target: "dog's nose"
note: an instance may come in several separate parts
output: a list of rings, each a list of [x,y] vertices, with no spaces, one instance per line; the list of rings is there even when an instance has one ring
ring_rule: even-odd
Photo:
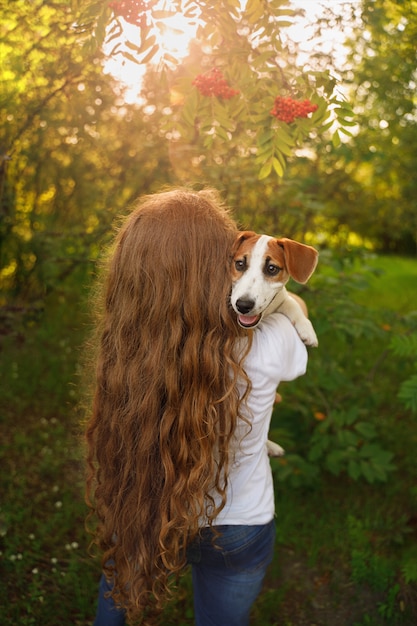
[[[240,314],[248,314],[253,308],[255,303],[253,299],[238,298],[236,302],[236,307]]]

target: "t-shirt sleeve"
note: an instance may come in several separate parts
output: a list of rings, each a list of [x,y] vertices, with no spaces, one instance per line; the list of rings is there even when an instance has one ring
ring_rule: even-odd
[[[274,313],[265,318],[255,332],[259,332],[259,336],[256,339],[256,344],[257,359],[259,364],[264,370],[264,375],[270,376],[276,385],[282,381],[290,381],[306,373],[308,355],[306,347],[300,338],[295,329],[287,317],[279,313]]]

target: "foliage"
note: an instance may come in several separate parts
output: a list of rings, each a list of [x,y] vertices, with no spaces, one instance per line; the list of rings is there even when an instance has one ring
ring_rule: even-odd
[[[328,237],[348,239],[353,231],[367,244],[380,251],[415,254],[417,249],[416,163],[417,145],[417,127],[415,77],[416,58],[415,43],[417,28],[417,8],[415,0],[407,0],[400,3],[392,0],[376,3],[372,0],[362,0],[361,4],[351,3],[352,16],[348,21],[354,30],[346,42],[347,57],[342,66],[335,68],[355,113],[353,135],[335,150],[317,141],[315,147],[317,158],[295,165],[288,174],[293,177],[301,176],[321,200],[323,208],[322,219]],[[337,15],[330,15],[327,19],[329,26],[337,26]],[[334,67],[335,59],[328,58],[329,66]]]
[[[414,365],[414,371],[417,372],[417,361],[416,357],[417,353],[417,332],[413,334],[401,335],[393,337],[390,344],[390,349],[394,355],[403,359],[407,359],[412,361]],[[417,413],[417,373],[413,373],[407,380],[403,381],[399,390],[398,397],[408,409],[410,409],[413,413]]]
[[[208,152],[220,162],[225,163],[229,155],[237,151],[241,160],[254,158],[260,179],[265,179],[273,172],[282,178],[288,157],[292,157],[312,131],[324,137],[336,118],[342,129],[351,126],[351,107],[338,94],[334,77],[328,72],[307,72],[300,68],[282,35],[295,13],[286,0],[250,0],[242,7],[238,0],[176,0],[169,3],[139,2],[131,0],[123,3],[104,3],[90,2],[81,18],[92,30],[92,38],[86,42],[89,50],[93,41],[98,48],[106,42],[113,44],[112,54],[120,54],[130,61],[145,65],[158,56],[157,77],[165,90],[166,134],[181,144],[191,145],[194,160]],[[164,49],[164,38],[169,38],[169,19],[183,17],[186,24],[195,26],[195,39],[186,58],[181,61]],[[276,117],[273,107],[277,97],[286,97],[293,102],[309,101],[312,116]],[[213,71],[221,73],[224,91],[203,88],[211,80]],[[126,23],[137,22],[132,16],[134,11],[143,15],[140,27],[128,30]],[[131,4],[132,10],[126,14],[125,4]]]
[[[17,0],[11,6],[0,5],[0,14],[3,34],[2,47],[4,62],[2,67],[1,134],[0,144],[5,158],[0,175],[0,267],[2,316],[11,311],[41,309],[46,295],[79,265],[90,266],[109,231],[114,216],[142,192],[153,189],[161,180],[167,182],[167,151],[162,148],[158,133],[134,107],[128,107],[117,92],[113,79],[102,72],[102,55],[96,52],[88,57],[82,52],[79,33],[74,27],[74,17],[67,2],[49,3],[39,0],[29,3]]]
[[[393,337],[412,327],[412,315],[398,319],[396,294],[384,289],[383,294],[393,311],[389,316],[381,306],[376,309],[355,304],[359,293],[367,303],[373,298],[360,267],[368,274],[377,261],[371,258],[347,264],[344,252],[339,259],[322,250],[320,273],[311,279],[311,289],[304,292],[320,337],[320,347],[310,353],[309,375],[282,387],[283,401],[278,407],[274,422],[279,442],[287,446],[286,464],[276,471],[278,553],[254,611],[254,624],[272,624],[279,610],[283,623],[302,624],[306,615],[316,623],[407,625],[415,622],[416,575],[415,560],[415,522],[417,518],[415,478],[415,452],[416,424],[409,411],[397,406],[395,395],[409,368],[400,367],[405,357],[384,358]],[[4,626],[69,623],[85,626],[92,623],[99,573],[99,564],[87,556],[88,536],[84,532],[83,467],[78,406],[81,380],[76,371],[88,322],[83,292],[86,279],[81,267],[57,289],[47,295],[46,310],[38,320],[21,327],[16,335],[1,336],[2,359],[0,366],[0,419],[3,434],[0,457],[4,469],[0,482],[0,575],[4,581],[0,593]],[[325,454],[312,463],[307,454],[312,441],[328,418],[333,443],[338,446],[339,417],[349,414],[351,406],[356,412],[351,431],[357,433],[356,425],[383,449],[395,454],[395,472],[390,472],[382,485],[377,481],[369,485],[364,474],[353,480],[344,469],[336,478],[328,469]],[[189,572],[182,579],[173,604],[167,607],[162,624],[170,626],[193,623]],[[399,265],[406,276],[412,260]],[[395,277],[398,266],[390,260],[389,270]],[[381,319],[392,329],[381,329]],[[342,310],[352,300],[345,317]]]
[[[355,259],[344,254],[329,256],[323,250],[319,268],[302,292],[309,305],[310,314],[319,338],[319,349],[311,352],[307,378],[292,383],[288,392],[291,409],[279,404],[274,414],[272,435],[288,451],[284,459],[272,460],[277,480],[290,483],[296,487],[303,487],[318,483],[327,471],[336,476],[346,475],[352,480],[364,480],[371,484],[375,482],[388,482],[396,468],[395,450],[388,448],[379,416],[386,406],[392,406],[392,393],[395,398],[400,387],[400,398],[410,391],[414,376],[408,381],[416,355],[413,339],[416,327],[415,311],[406,315],[380,308],[371,315],[368,306],[360,305],[360,294],[369,290],[368,277],[372,276],[372,260],[365,252],[360,258],[356,250]],[[390,356],[393,345],[402,347],[396,354],[402,358],[402,377],[397,388],[392,389],[390,380],[399,376],[398,365]],[[403,357],[405,349],[410,357],[408,366]],[[407,408],[413,408],[409,401]]]
[[[77,405],[80,383],[73,379],[87,322],[81,301],[100,249],[107,243],[113,220],[137,195],[159,189],[162,184],[183,181],[216,186],[235,210],[241,225],[322,245],[319,270],[306,287],[294,286],[306,299],[320,339],[320,349],[310,352],[309,375],[283,388],[284,402],[275,409],[272,436],[288,450],[285,458],[273,462],[278,504],[278,556],[254,612],[256,624],[276,623],[277,607],[283,623],[318,623],[406,625],[416,622],[416,506],[415,469],[416,347],[415,261],[393,257],[375,260],[352,248],[352,231],[379,249],[415,251],[416,230],[415,183],[415,1],[377,3],[366,0],[356,7],[358,23],[343,81],[350,83],[355,119],[343,102],[337,111],[347,132],[359,121],[361,132],[340,145],[329,143],[326,129],[335,86],[332,59],[319,54],[315,60],[329,68],[324,72],[299,69],[283,37],[292,15],[286,3],[251,1],[238,17],[235,2],[189,2],[186,18],[197,23],[199,36],[183,63],[169,57],[153,37],[152,28],[163,31],[164,15],[147,8],[149,27],[143,40],[120,42],[126,59],[129,54],[147,65],[141,104],[127,105],[120,87],[103,70],[105,59],[98,42],[121,35],[107,1],[70,0],[0,3],[2,58],[0,208],[1,351],[0,380],[1,463],[0,553],[2,621],[6,624],[91,624],[99,571],[96,563],[88,560],[84,530],[83,477]],[[297,100],[311,99],[320,109],[287,125],[270,114],[277,95]],[[213,66],[222,72],[229,88],[240,92],[231,97],[205,96],[191,83],[198,75],[209,76]],[[183,578],[175,604],[167,608],[164,624],[191,624],[190,579]],[[286,167],[286,177],[268,176],[259,183],[259,171],[267,163],[264,173]],[[290,552],[293,566],[286,577],[282,556]],[[327,16],[330,25],[341,21],[342,13]],[[162,51],[159,67],[147,62]],[[314,148],[301,157],[296,146]],[[387,269],[382,279],[373,267]]]
[[[352,579],[357,583],[362,584],[366,582],[377,590],[384,591],[392,581],[392,573],[391,565],[386,559],[374,552],[370,539],[371,529],[365,527],[364,522],[352,516],[348,516],[348,530],[351,547],[351,559]]]
[[[347,472],[348,476],[354,480],[364,477],[370,484],[376,481],[386,481],[390,472],[395,468],[392,464],[393,454],[383,449],[377,441],[377,430],[366,415],[361,417],[358,407],[354,406],[342,412],[335,411],[317,426],[312,436],[308,458],[313,464],[321,462],[325,469],[337,476],[343,471]]]
[[[79,265],[89,266],[106,239],[113,219],[137,196],[170,183],[189,182],[216,186],[235,209],[242,225],[304,240],[319,232],[322,243],[349,242],[352,230],[379,248],[411,247],[415,238],[414,160],[411,143],[416,129],[410,81],[412,69],[410,45],[415,13],[393,8],[389,2],[376,12],[364,2],[364,23],[370,24],[365,36],[359,28],[350,63],[368,68],[354,73],[349,67],[342,80],[351,82],[362,132],[337,148],[329,147],[326,131],[314,129],[314,119],[298,118],[290,125],[270,115],[276,94],[282,91],[293,99],[333,90],[336,68],[328,74],[300,70],[285,38],[286,23],[294,18],[285,3],[268,3],[269,10],[277,12],[259,46],[255,29],[267,14],[249,19],[245,12],[233,18],[234,8],[221,22],[221,29],[240,28],[219,46],[215,19],[222,5],[203,4],[200,13],[192,2],[185,19],[197,23],[199,36],[181,64],[168,58],[159,41],[160,65],[148,65],[143,85],[143,102],[136,106],[125,104],[120,87],[103,70],[105,58],[91,34],[99,41],[116,36],[110,45],[118,45],[117,33],[110,34],[109,25],[113,15],[106,2],[54,2],[17,0],[9,6],[1,5],[3,56],[1,106],[1,143],[3,158],[0,176],[0,269],[2,322],[7,325],[17,313],[34,316],[42,309],[45,295]],[[234,72],[240,94],[227,100],[201,95],[191,82],[214,66],[229,79]],[[264,157],[272,164],[276,141],[287,144],[286,179],[269,176],[259,183],[258,176]],[[367,79],[371,71],[366,64],[377,63],[380,48],[398,77],[394,76],[398,89],[386,99],[384,82],[391,73],[380,73],[375,92]],[[249,108],[253,105],[265,112],[265,127],[255,118],[259,149],[252,146],[256,138],[250,128]],[[295,157],[293,141],[300,127],[306,130],[303,143],[315,158]],[[259,63],[272,65],[254,81],[247,59],[263,50]],[[220,122],[211,125],[213,114],[225,122],[235,115],[232,132],[223,133]],[[379,45],[387,28],[398,39],[398,46]],[[338,110],[347,131],[353,122],[344,103]],[[342,16],[333,12],[325,20],[336,27]],[[385,149],[384,170],[380,153],[368,149],[377,144]],[[267,60],[268,45],[279,48],[279,55]],[[401,149],[401,159],[391,159],[393,145]],[[198,113],[197,126],[186,112],[194,108]],[[389,117],[389,127],[380,130],[377,121]],[[155,15],[155,28],[163,27],[165,17]],[[135,41],[131,50],[122,41],[123,53],[136,54]],[[207,119],[207,135],[200,133],[205,115]],[[149,25],[145,38],[149,44],[152,29]],[[204,9],[210,15],[207,24],[202,18]],[[270,88],[269,96],[261,96],[266,85]],[[309,65],[325,60],[317,55]],[[407,110],[405,117],[394,111]],[[271,44],[266,33],[274,34]],[[146,17],[151,22],[153,8]],[[394,169],[398,180],[392,183]],[[184,137],[177,131],[182,125]]]
[[[42,321],[22,327],[18,336],[11,334],[2,337],[1,346],[3,357],[0,368],[1,391],[0,418],[2,433],[0,460],[3,469],[0,479],[1,506],[0,511],[0,574],[2,581],[0,603],[3,608],[2,623],[35,626],[39,624],[91,623],[91,606],[97,578],[97,567],[87,556],[88,539],[84,530],[83,475],[77,409],[78,396],[75,392],[74,377],[83,331],[80,324],[81,306],[73,285],[67,279],[65,291],[48,296],[48,312],[42,316]]]
[[[415,86],[415,40],[417,33],[416,0],[408,0],[400,6],[397,2],[387,1],[377,7],[371,2],[364,2],[362,14],[362,27],[368,38],[362,37],[359,43],[355,36],[355,49],[351,52],[355,65],[355,82],[358,86],[356,98],[357,119],[364,131],[357,145],[364,161],[363,169],[369,172],[365,185],[365,192],[373,197],[374,208],[371,232],[377,232],[381,239],[388,238],[384,246],[404,250],[410,235],[415,238],[417,230],[416,207],[416,190],[413,172],[416,166],[417,128]],[[391,210],[395,203],[396,207],[395,216]],[[369,76],[373,79],[370,85]]]

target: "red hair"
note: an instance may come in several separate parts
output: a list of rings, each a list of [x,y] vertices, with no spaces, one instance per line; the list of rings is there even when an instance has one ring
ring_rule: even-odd
[[[112,595],[117,603],[126,609],[129,617],[146,616],[147,621],[157,613],[169,595],[168,576],[179,572],[186,565],[186,544],[197,535],[201,523],[211,525],[224,505],[230,460],[229,445],[239,419],[241,402],[236,385],[238,377],[249,383],[236,353],[236,341],[241,333],[229,305],[231,248],[238,232],[235,224],[214,193],[177,190],[146,197],[131,214],[117,235],[105,276],[104,310],[99,321],[100,335],[92,413],[86,428],[88,474],[87,479],[87,498],[95,524],[95,541],[102,550],[104,571],[114,584]]]

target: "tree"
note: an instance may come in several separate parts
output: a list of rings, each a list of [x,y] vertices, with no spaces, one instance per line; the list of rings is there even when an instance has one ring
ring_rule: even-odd
[[[309,188],[322,204],[321,224],[330,235],[339,235],[346,238],[352,231],[370,242],[378,250],[388,252],[415,253],[417,248],[417,191],[415,173],[417,166],[416,63],[417,3],[413,0],[400,3],[390,0],[376,3],[372,0],[363,0],[361,10],[357,12],[355,29],[351,38],[347,43],[349,54],[342,80],[349,90],[357,127],[356,135],[335,151],[318,143],[316,153],[319,157],[305,165],[301,175],[307,183],[313,181]]]
[[[161,137],[148,126],[145,115],[134,107],[125,105],[112,78],[102,72],[102,56],[97,50],[87,55],[82,49],[80,34],[74,24],[74,17],[67,2],[38,0],[29,3],[17,0],[10,5],[0,7],[3,59],[1,105],[1,144],[3,157],[0,215],[0,254],[1,306],[6,307],[42,307],[45,296],[78,266],[89,267],[90,260],[108,232],[115,215],[139,194],[151,190],[159,181],[168,182],[168,153]]]
[[[371,209],[362,221],[362,231],[378,239],[380,247],[386,250],[407,251],[416,251],[417,231],[417,189],[415,175],[417,164],[416,65],[417,1],[410,0],[400,3],[389,0],[379,3],[364,0],[362,12],[363,27],[361,39],[355,41],[355,47],[352,51],[352,61],[355,65],[356,105],[361,132],[354,146],[356,159],[364,161],[359,173]]]
[[[327,72],[305,72],[297,66],[294,56],[280,35],[290,23],[294,12],[285,0],[249,0],[242,10],[240,0],[176,0],[169,3],[169,9],[163,11],[154,0],[122,0],[118,2],[87,3],[82,18],[85,28],[93,33],[93,39],[87,40],[88,48],[94,41],[99,48],[106,39],[114,43],[113,52],[140,63],[149,63],[158,53],[160,60],[157,72],[166,94],[166,133],[182,146],[188,146],[191,164],[208,155],[221,165],[232,155],[239,157],[240,163],[249,158],[255,161],[260,179],[266,179],[273,171],[282,178],[288,157],[292,157],[312,131],[323,135],[336,117],[341,126],[352,116],[349,106],[335,94],[335,79]],[[191,23],[198,23],[195,40],[188,57],[180,63],[163,49],[163,21],[179,13]],[[136,26],[135,39],[123,40],[126,21]]]

